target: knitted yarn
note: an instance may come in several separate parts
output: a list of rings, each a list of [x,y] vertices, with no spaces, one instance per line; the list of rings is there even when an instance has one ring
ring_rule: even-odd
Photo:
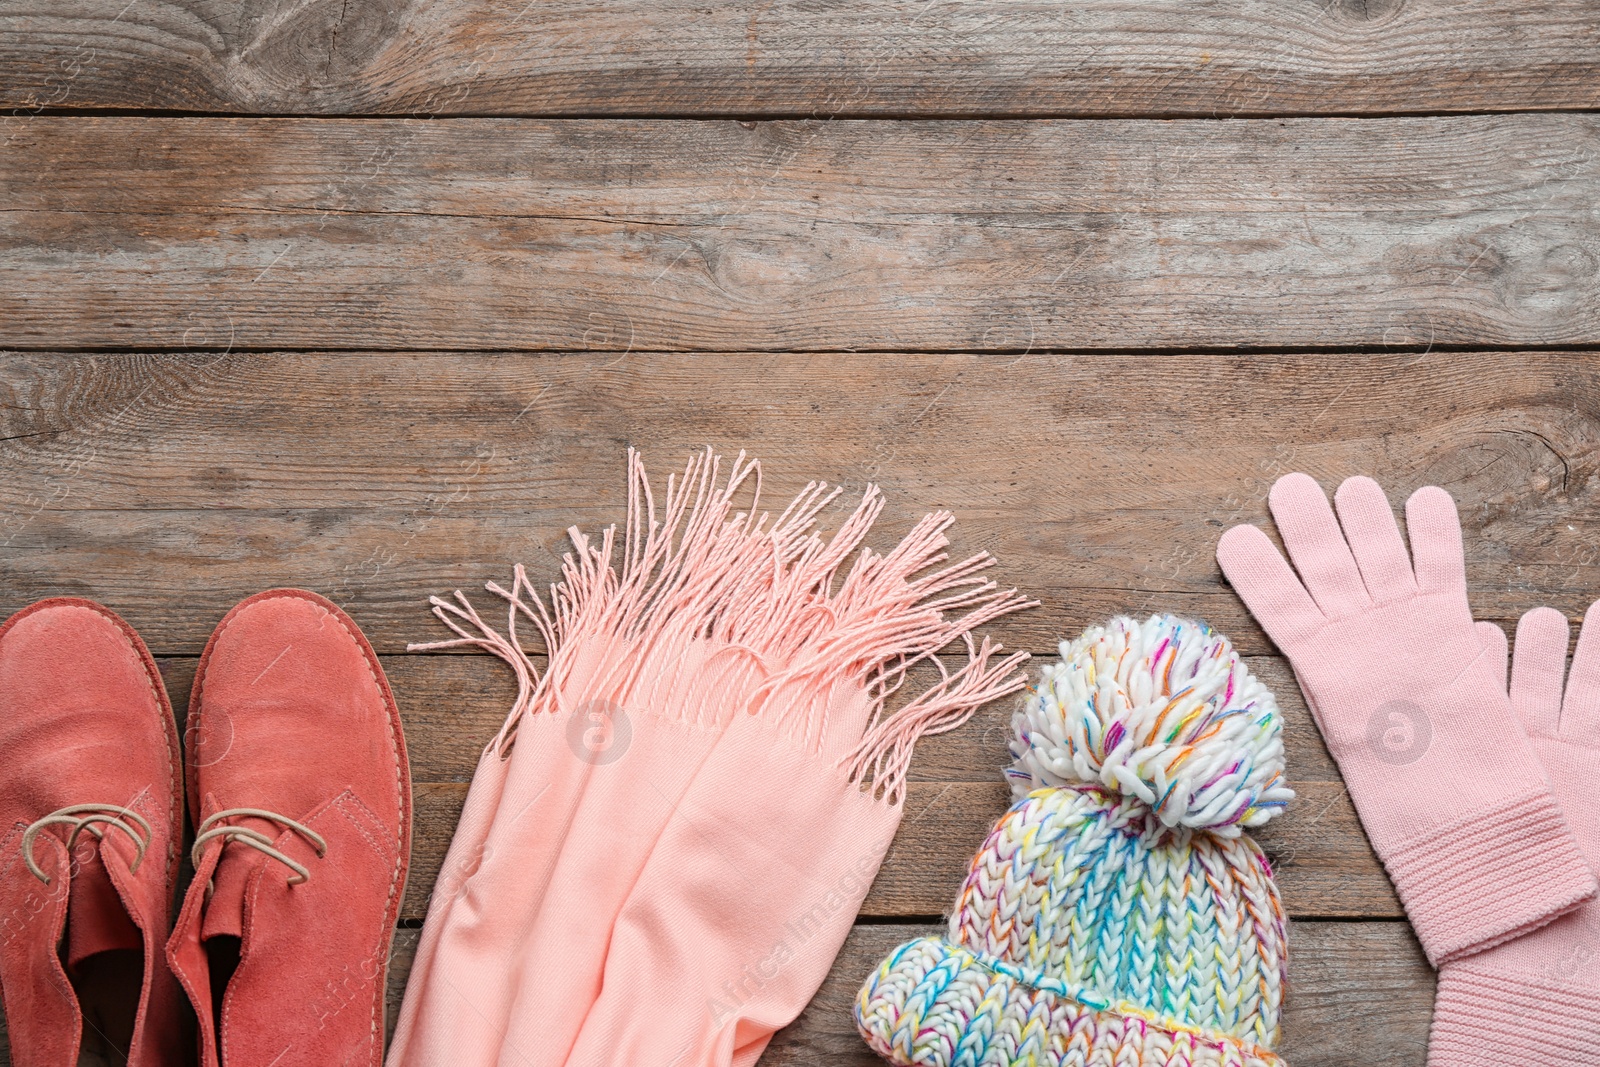
[[[1280,721],[1274,696],[1248,669],[1226,638],[1201,624],[1159,614],[1141,623],[1123,616],[1087,630],[1074,641],[1060,644],[1061,660],[1043,668],[1037,689],[1014,718],[1013,768],[1006,772],[1019,799],[1038,788],[1092,783],[1142,800],[1164,825],[1207,829],[1221,836],[1238,837],[1241,827],[1258,826],[1280,811],[1293,794],[1283,783],[1284,761]]]
[[[1010,780],[1019,798],[992,830],[973,862],[945,936],[913,939],[894,951],[863,984],[855,1009],[857,1025],[870,1047],[894,1063],[927,1067],[1283,1067],[1275,1052],[1287,961],[1286,924],[1267,858],[1244,831],[1280,813],[1293,794],[1284,783],[1281,720],[1273,696],[1249,671],[1225,637],[1196,622],[1161,614],[1142,622],[1120,616],[1061,645],[1061,661],[1043,668],[1037,687],[1014,718]]]

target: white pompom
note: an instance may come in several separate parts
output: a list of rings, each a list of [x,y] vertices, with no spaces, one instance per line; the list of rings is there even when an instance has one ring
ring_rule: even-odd
[[[1273,694],[1251,673],[1225,637],[1202,624],[1170,615],[1156,615],[1141,623],[1121,615],[1061,645],[1061,661],[1043,667],[1037,686],[1013,721],[1013,768],[1007,772],[1019,797],[1038,788],[1089,784],[1143,800],[1167,826],[1200,828],[1228,838],[1281,812],[1294,794],[1285,784],[1281,718]]]

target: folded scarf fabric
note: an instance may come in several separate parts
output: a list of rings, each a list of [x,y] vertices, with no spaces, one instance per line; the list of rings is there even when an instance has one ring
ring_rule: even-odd
[[[1544,1067],[1592,1067],[1600,1057],[1600,902],[1590,901],[1534,932],[1441,967],[1428,1054],[1428,1067],[1501,1067],[1506,1064],[1538,1064]],[[1566,618],[1551,608],[1536,608],[1520,619],[1509,686],[1510,701],[1590,864],[1600,866],[1600,801],[1594,786],[1600,779],[1600,606],[1597,602],[1587,613],[1569,673],[1564,670],[1569,633]],[[1492,623],[1478,623],[1481,639],[1503,678],[1507,665],[1506,634]]]
[[[1452,499],[1440,488],[1421,488],[1406,503],[1409,554],[1382,489],[1368,478],[1350,478],[1336,493],[1337,517],[1319,486],[1305,474],[1290,474],[1276,482],[1268,500],[1294,570],[1259,529],[1246,525],[1227,530],[1216,549],[1221,567],[1250,610],[1290,661],[1375,851],[1385,864],[1424,949],[1436,966],[1528,932],[1594,897],[1597,884],[1515,716],[1497,670],[1482,646],[1468,607],[1460,526]]]
[[[759,512],[760,468],[741,454],[723,479],[721,460],[708,451],[670,481],[659,511],[639,458],[629,450],[629,507],[617,567],[615,527],[593,544],[579,531],[546,606],[519,565],[511,589],[488,585],[509,604],[506,631],[497,633],[462,595],[432,603],[458,638],[416,648],[479,646],[512,665],[520,693],[500,734],[484,752],[429,909],[389,1059],[390,1067],[595,1064],[721,1065],[753,1062],[772,1033],[798,1015],[829,969],[899,823],[912,744],[921,735],[954,728],[983,703],[1021,687],[1020,655],[970,640],[973,629],[1028,602],[982,577],[988,554],[945,566],[949,514],[929,515],[887,555],[859,547],[884,503],[874,486],[831,540],[812,532],[818,514],[840,493],[813,482],[774,521]],[[886,702],[925,661],[942,671],[942,682],[892,715]],[[537,628],[549,658],[543,673],[519,643],[517,624]],[[934,654],[966,638],[968,663],[950,670]],[[753,500],[736,513],[735,500],[748,488]]]

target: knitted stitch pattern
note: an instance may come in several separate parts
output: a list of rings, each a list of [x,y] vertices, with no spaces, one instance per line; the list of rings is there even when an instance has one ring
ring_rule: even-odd
[[[856,1024],[870,1046],[892,1062],[921,1067],[1283,1067],[1275,1053],[1287,963],[1286,925],[1267,859],[1243,831],[1281,812],[1293,793],[1283,783],[1281,722],[1273,695],[1253,677],[1225,638],[1198,623],[1157,615],[1142,623],[1122,616],[1063,645],[1061,662],[1044,668],[1038,687],[1014,720],[1012,781],[1021,797],[996,825],[974,859],[945,936],[918,938],[899,947],[869,976],[856,1001]]]

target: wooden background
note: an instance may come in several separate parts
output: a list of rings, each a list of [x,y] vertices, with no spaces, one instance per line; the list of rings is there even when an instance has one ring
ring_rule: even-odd
[[[1502,623],[1540,602],[1579,614],[1600,588],[1595,472],[1600,431],[1600,9],[1586,0],[1490,1],[1467,15],[1440,0],[1254,0],[1158,5],[1149,0],[776,2],[399,0],[7,0],[0,8],[0,462],[0,611],[59,593],[98,598],[141,630],[181,705],[206,635],[236,600],[274,584],[318,589],[350,610],[381,652],[407,721],[418,816],[413,878],[397,943],[393,1009],[478,748],[497,727],[513,691],[505,670],[484,656],[407,656],[405,642],[438,637],[425,597],[505,577],[515,560],[549,581],[572,523],[596,528],[622,515],[627,444],[663,475],[705,444],[762,457],[774,499],[815,477],[888,491],[879,545],[933,507],[955,510],[957,549],[988,548],[1042,607],[994,627],[1009,645],[1051,655],[1056,641],[1113,612],[1186,611],[1231,633],[1286,705],[1295,806],[1264,833],[1294,925],[1285,1057],[1297,1067],[1422,1067],[1434,983],[1286,667],[1219,576],[1212,548],[1226,525],[1263,518],[1266,489],[1280,473],[1374,474],[1397,499],[1423,483],[1447,486],[1462,504],[1475,610]],[[847,1014],[856,987],[887,948],[940,922],[976,845],[1001,810],[1008,705],[919,747],[904,826],[827,986],[762,1061],[792,1067],[874,1063]]]

